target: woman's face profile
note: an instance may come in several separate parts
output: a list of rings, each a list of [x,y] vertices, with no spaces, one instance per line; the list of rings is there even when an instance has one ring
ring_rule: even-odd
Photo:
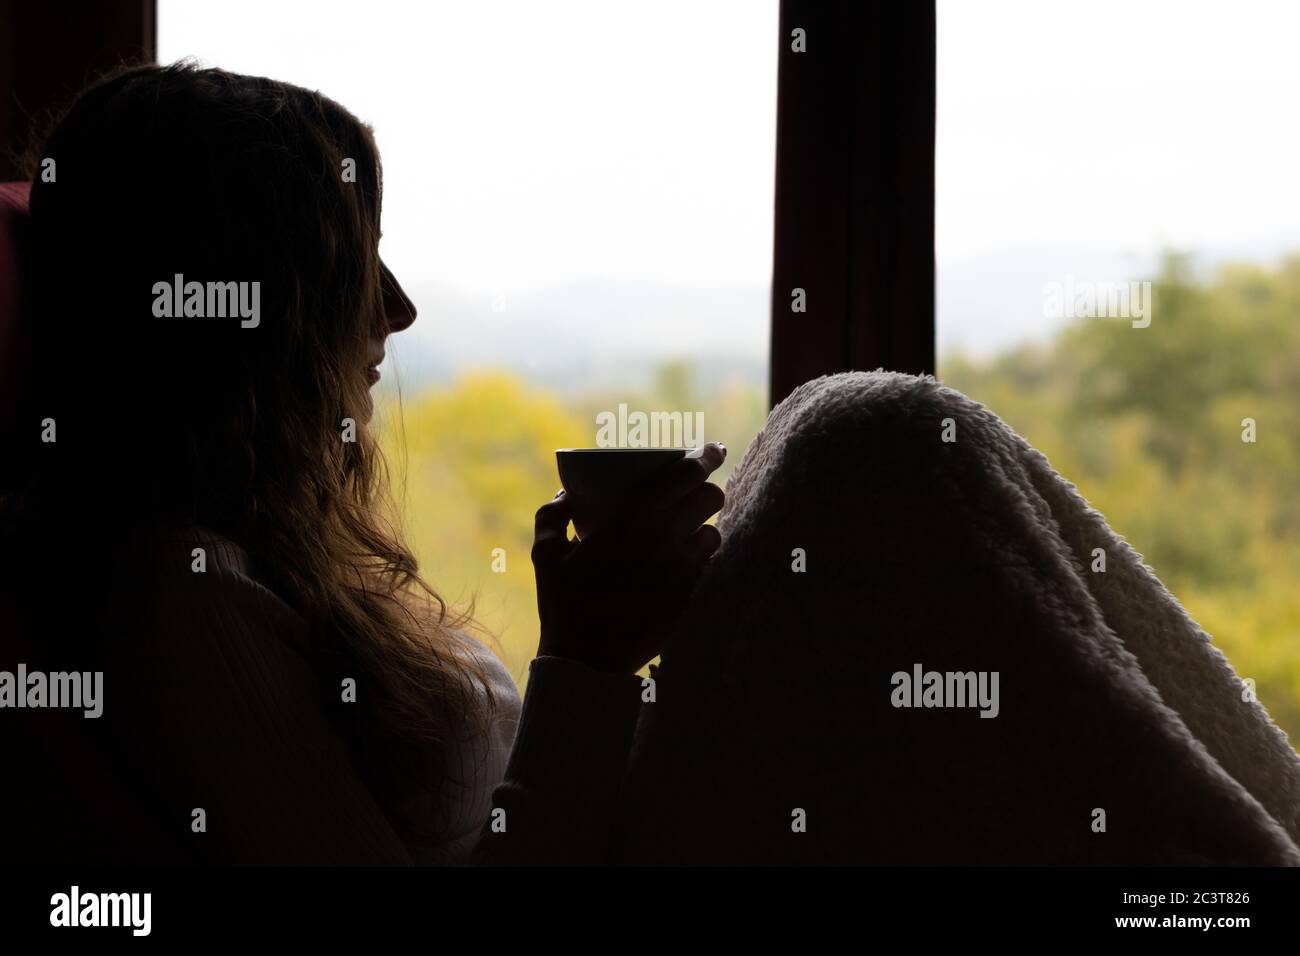
[[[155,481],[188,487],[191,450],[198,442],[203,460],[230,461],[232,475],[249,446],[265,459],[248,467],[274,473],[312,468],[322,455],[309,442],[337,442],[337,421],[347,414],[369,421],[388,336],[412,326],[417,309],[381,256],[382,169],[371,131],[341,106],[315,92],[265,79],[177,65],[133,68],[111,76],[85,92],[51,130],[45,152],[79,175],[33,185],[32,214],[48,284],[49,340],[41,345],[49,360],[38,405],[89,408],[92,395],[109,395],[128,408],[167,394],[165,441],[156,442],[150,460],[137,465]],[[258,325],[178,322],[139,309],[140,291],[179,273],[197,282],[258,282],[266,312]],[[86,328],[71,359],[63,358],[55,329],[91,314],[111,316]],[[69,297],[54,263],[86,262],[87,280]],[[155,372],[145,380],[109,373],[115,365],[145,359]],[[234,501],[247,493],[242,471],[219,493]],[[285,449],[284,460],[273,466],[271,447]],[[190,501],[174,504],[188,515]]]
[[[388,335],[404,330],[413,324],[417,316],[416,308],[386,264],[380,259],[382,294],[382,305],[381,314],[372,331],[367,354],[367,366],[365,372],[369,385],[374,386],[380,379],[378,368],[385,359],[385,341]]]

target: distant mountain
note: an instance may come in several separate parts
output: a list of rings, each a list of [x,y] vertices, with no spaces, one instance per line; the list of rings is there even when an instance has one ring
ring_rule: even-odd
[[[406,286],[421,313],[416,324],[392,343],[406,389],[447,381],[472,368],[503,368],[558,390],[580,390],[646,383],[656,366],[670,359],[693,359],[699,384],[706,388],[722,378],[735,376],[765,384],[769,333],[769,288],[762,284],[701,288],[641,280],[594,279],[547,287],[494,302],[490,289],[474,295],[440,284],[411,282]],[[1108,250],[1079,246],[1030,243],[939,265],[937,280],[937,328],[940,354],[960,347],[977,356],[993,354],[1024,342],[1048,339],[1063,322],[1045,317],[1044,294],[1048,282],[1079,281],[1110,282],[1150,278],[1159,266],[1159,253]],[[1193,260],[1207,273],[1227,261],[1272,262],[1300,246],[1300,241],[1262,239],[1197,250]]]
[[[1041,244],[1026,244],[983,255],[939,264],[937,279],[937,330],[940,354],[958,348],[977,356],[986,356],[1028,341],[1043,341],[1064,323],[1045,317],[1044,298],[1048,282],[1064,282],[1069,275],[1077,281],[1118,282],[1152,278],[1159,267],[1159,252],[1120,252],[1080,246]],[[1193,251],[1193,262],[1200,271],[1207,273],[1230,261],[1246,261],[1270,264],[1289,252],[1300,250],[1300,239],[1260,238],[1252,241],[1207,247]]]
[[[723,374],[736,374],[765,383],[768,342],[768,290],[764,285],[702,289],[643,281],[590,280],[551,287],[494,302],[490,292],[477,296],[433,284],[412,283],[406,286],[420,313],[416,324],[391,344],[400,362],[402,384],[414,387],[447,380],[471,368],[506,368],[551,387],[585,389],[646,377],[659,362],[680,358],[694,359],[701,385]]]
[[[1024,341],[1035,341],[1047,338],[1062,323],[1045,318],[1045,290],[1049,282],[1062,282],[1069,276],[1088,281],[1121,281],[1148,275],[1155,264],[1154,257],[1121,254],[1078,247],[1027,245],[946,264],[939,263],[937,279],[937,330],[940,354],[957,347],[976,355],[988,355]]]

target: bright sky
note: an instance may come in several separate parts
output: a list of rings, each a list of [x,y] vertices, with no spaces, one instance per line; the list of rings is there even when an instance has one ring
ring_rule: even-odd
[[[771,255],[776,73],[776,0],[551,0],[414,1],[410,0],[318,0],[268,3],[263,0],[159,0],[159,58],[165,63],[188,55],[233,71],[266,75],[322,90],[374,126],[385,166],[384,256],[396,273],[472,291],[525,288],[589,277],[647,279],[701,286],[769,282]]]
[[[939,264],[1017,244],[1061,242],[1143,254],[1170,243],[1193,248],[1270,238],[1287,240],[1300,249],[1300,126],[1295,101],[1300,85],[1300,3],[1283,0],[938,0],[937,252]]]
[[[384,257],[408,285],[435,283],[481,299],[589,279],[646,280],[697,289],[767,285],[771,261],[777,0],[434,0],[302,0],[159,0],[160,58],[191,56],[228,69],[270,75],[323,90],[375,126],[386,169]],[[1245,0],[938,0],[937,252],[944,335],[998,344],[1040,327],[1040,282],[1025,247],[1087,249],[1136,261],[1170,245],[1190,249],[1256,244],[1300,248],[1300,129],[1293,100],[1300,85],[1300,1]],[[766,315],[746,315],[754,342],[765,341]],[[1045,267],[1052,271],[1096,263],[1070,255]],[[1002,255],[997,269],[963,259]]]

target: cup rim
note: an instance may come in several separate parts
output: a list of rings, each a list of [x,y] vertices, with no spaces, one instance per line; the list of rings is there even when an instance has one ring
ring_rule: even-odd
[[[698,450],[698,447],[670,448],[559,448],[555,449],[556,453],[615,452],[622,452],[627,453],[632,452],[639,453],[654,452],[663,453],[667,452],[682,453],[687,453]]]

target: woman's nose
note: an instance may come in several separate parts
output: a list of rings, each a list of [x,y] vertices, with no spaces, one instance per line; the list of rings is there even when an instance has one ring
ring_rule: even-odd
[[[383,301],[383,310],[389,333],[400,332],[413,324],[416,318],[417,312],[413,303],[402,288],[393,274],[381,260],[380,264]]]

